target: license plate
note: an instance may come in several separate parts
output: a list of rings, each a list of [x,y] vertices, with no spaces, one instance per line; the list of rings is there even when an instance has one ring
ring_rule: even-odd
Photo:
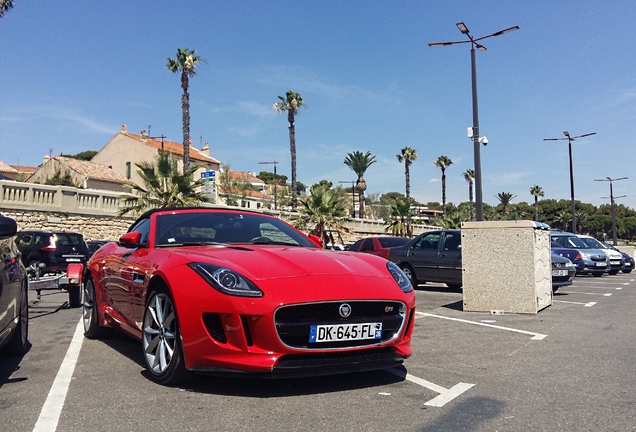
[[[566,276],[568,275],[568,271],[566,270],[552,270],[552,275],[553,277]]]
[[[347,341],[352,340],[358,340],[381,339],[382,335],[382,323],[362,323],[358,324],[328,325],[314,325],[310,326],[309,343],[320,342]]]
[[[623,265],[626,267],[630,267],[631,265],[631,263],[627,262]]]
[[[611,265],[620,265],[620,261],[611,261],[611,263],[610,261]]]
[[[79,258],[66,258],[66,262],[81,262],[81,259]]]
[[[606,267],[607,265],[607,263],[605,262],[597,262],[596,265],[598,267]]]

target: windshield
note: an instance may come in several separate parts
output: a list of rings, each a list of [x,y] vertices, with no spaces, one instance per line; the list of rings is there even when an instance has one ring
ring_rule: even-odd
[[[592,249],[592,247],[588,246],[583,240],[578,237],[574,236],[554,236],[551,240],[561,245],[562,247],[580,249]]]
[[[584,238],[582,239],[590,248],[601,249],[607,249],[607,247],[597,240],[593,238]]]
[[[295,246],[317,247],[313,242],[286,223],[279,219],[257,214],[212,210],[204,210],[200,211],[178,211],[171,214],[157,215],[155,229],[155,246],[198,245],[223,244],[279,244]]]

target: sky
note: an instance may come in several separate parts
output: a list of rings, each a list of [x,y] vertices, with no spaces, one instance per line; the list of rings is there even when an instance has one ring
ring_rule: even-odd
[[[203,60],[190,82],[191,137],[196,148],[208,141],[212,156],[237,171],[272,171],[274,166],[258,163],[277,161],[277,173],[292,178],[287,118],[271,108],[289,89],[301,94],[307,107],[296,117],[297,179],[308,186],[325,179],[346,186],[357,177],[343,162],[349,152],[371,152],[377,160],[365,173],[368,194],[405,191],[404,165],[396,157],[405,146],[415,149],[419,155],[410,168],[411,196],[420,202],[441,201],[441,170],[432,163],[440,156],[448,156],[454,163],[446,169],[447,202],[468,202],[468,185],[462,173],[474,168],[473,142],[466,135],[472,121],[470,43],[429,48],[431,42],[466,40],[455,24],[463,21],[475,38],[517,25],[519,30],[480,41],[488,50],[475,52],[480,130],[490,143],[481,149],[483,202],[498,205],[497,194],[504,192],[516,195],[512,202],[535,202],[529,191],[534,184],[543,188],[546,199],[570,199],[568,140],[544,141],[551,138],[597,133],[572,142],[575,199],[598,206],[610,203],[610,182],[598,179],[629,177],[612,183],[616,202],[636,209],[635,181],[636,148],[631,126],[636,126],[636,3],[630,0],[434,1],[321,0],[222,1],[208,0],[166,1],[15,0],[15,7],[0,19],[0,160],[8,164],[38,166],[46,155],[70,154],[101,149],[125,124],[133,134],[143,130],[179,143],[182,139],[180,78],[166,68],[167,58],[176,56],[177,48],[194,49]]]

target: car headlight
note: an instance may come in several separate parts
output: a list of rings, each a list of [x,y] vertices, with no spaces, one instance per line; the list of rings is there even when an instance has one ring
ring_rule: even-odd
[[[410,280],[402,270],[394,263],[389,261],[387,264],[387,268],[400,288],[404,293],[408,293],[414,290]]]
[[[567,267],[576,267],[576,265],[574,263],[570,262],[569,262],[564,265]]]
[[[206,263],[191,263],[187,265],[198,274],[209,284],[215,289],[225,294],[237,296],[252,297],[262,297],[263,293],[255,284],[237,272],[224,267]]]

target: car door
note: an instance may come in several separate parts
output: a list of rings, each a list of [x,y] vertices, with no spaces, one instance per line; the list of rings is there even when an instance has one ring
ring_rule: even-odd
[[[441,243],[439,255],[438,265],[440,281],[445,283],[462,285],[462,272],[461,249],[461,233],[458,231],[445,231]]]
[[[439,279],[438,260],[438,249],[441,236],[441,231],[422,234],[420,238],[413,243],[409,249],[406,261],[408,261],[414,269],[417,280],[421,283],[429,281],[436,281]]]

